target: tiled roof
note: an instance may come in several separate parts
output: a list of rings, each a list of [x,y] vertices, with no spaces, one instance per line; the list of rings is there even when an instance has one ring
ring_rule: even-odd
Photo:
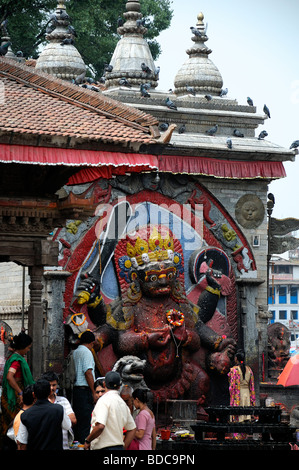
[[[151,127],[157,125],[158,121],[154,117],[128,105],[123,104],[100,93],[86,89],[43,73],[12,60],[0,57],[0,79],[4,87],[4,99],[0,100],[0,136],[12,134],[38,136],[62,136],[83,141],[92,141],[125,145],[131,142],[147,144],[155,142],[151,134]]]

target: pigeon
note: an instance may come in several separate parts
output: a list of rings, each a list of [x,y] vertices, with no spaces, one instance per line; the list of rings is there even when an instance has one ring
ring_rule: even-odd
[[[2,32],[1,36],[6,36],[8,35],[7,30],[8,20],[6,19],[2,21],[0,25],[0,29]]]
[[[222,89],[220,95],[220,97],[226,96],[228,92],[228,88],[224,88],[226,89]]]
[[[296,141],[293,141],[290,147],[290,149],[294,149],[298,147],[299,147],[299,140],[294,140]]]
[[[267,131],[263,130],[264,131],[261,131],[258,137],[258,140],[261,140],[268,136],[268,135]]]
[[[180,135],[181,134],[185,133],[186,129],[186,125],[184,124],[182,124],[179,129],[178,131]]]
[[[97,92],[100,92],[100,89],[96,87],[85,83],[86,84],[80,85],[83,89],[84,88]]]
[[[175,110],[177,110],[177,106],[175,104],[172,100],[169,99],[171,98],[167,98],[165,101],[166,106],[170,109]]]
[[[86,74],[86,71],[83,72],[83,73],[79,75],[75,78],[74,83],[77,84],[77,85],[82,84]]]
[[[198,37],[202,37],[202,33],[196,28],[194,27],[190,27],[191,30],[194,35]]]
[[[206,131],[207,134],[211,136],[214,136],[216,133],[218,129],[218,125],[216,123],[216,125]]]
[[[141,19],[136,20],[136,23],[137,27],[141,27],[143,26],[144,28],[146,20],[147,19],[143,18]]]
[[[122,78],[119,80],[119,84],[122,86],[125,86],[131,88],[132,86],[126,78]]]
[[[208,94],[206,96],[205,94],[205,99],[206,97],[207,101],[211,101],[212,99],[212,95]]]
[[[141,96],[144,97],[150,97],[150,95],[147,90],[147,87],[142,84],[141,83],[140,88]]]
[[[54,31],[58,24],[58,22],[56,21],[51,21],[53,22],[49,22],[49,23],[46,27],[46,34],[50,34]]]
[[[247,97],[247,102],[249,106],[253,106],[254,104],[253,105],[253,100],[249,97]]]
[[[266,103],[263,108],[264,113],[270,118],[270,116],[271,118],[269,109],[266,105]]]
[[[233,136],[240,137],[244,137],[244,134],[239,131],[238,129],[234,129],[233,134],[235,135]]]
[[[108,73],[112,72],[113,68],[113,66],[108,64],[105,64],[104,69],[104,73],[108,72]]]
[[[169,125],[168,123],[162,123],[159,125],[159,129],[162,131],[166,131],[168,129]]]
[[[151,74],[152,72],[152,70],[144,63],[142,63],[141,66],[142,71],[146,73],[147,74]]]
[[[155,68],[154,74],[156,79],[159,79],[160,70],[160,66],[159,66]]]
[[[122,17],[120,17],[122,16],[118,17],[117,24],[118,27],[122,27],[124,23],[124,21]]]
[[[63,46],[66,45],[72,45],[74,42],[72,38],[66,38],[59,44]]]
[[[196,93],[193,87],[189,86],[186,86],[186,89],[188,93],[194,96],[196,96]]]
[[[0,56],[5,56],[8,51],[8,49],[11,44],[11,42],[8,42],[4,44],[5,45],[0,46]]]
[[[76,37],[78,36],[76,31],[74,27],[70,25],[68,27],[68,32],[71,34]]]
[[[65,12],[67,11],[61,10],[60,11],[60,19],[66,21],[70,20],[70,19],[69,15]]]
[[[275,205],[275,198],[273,194],[274,193],[269,193],[268,196],[269,201],[270,199]]]
[[[232,140],[229,138],[227,138],[226,143],[228,148],[231,149],[232,149]]]

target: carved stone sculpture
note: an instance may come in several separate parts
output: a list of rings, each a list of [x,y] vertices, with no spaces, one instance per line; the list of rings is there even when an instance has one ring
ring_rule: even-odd
[[[145,361],[144,374],[145,383],[152,393],[154,400],[159,402],[168,399],[186,398],[204,400],[209,390],[209,366],[223,375],[229,370],[235,345],[234,339],[217,333],[207,325],[214,313],[220,296],[222,272],[213,275],[213,271],[207,264],[205,272],[206,288],[201,294],[197,304],[193,304],[186,296],[184,285],[183,257],[180,243],[166,227],[149,224],[119,240],[114,252],[114,259],[121,292],[120,298],[111,305],[106,305],[101,297],[99,281],[88,276],[83,279],[78,290],[78,302],[83,304],[87,301],[89,318],[96,326],[97,348],[100,352],[99,357],[108,348],[112,346],[113,353],[118,359],[130,355],[136,356]]]

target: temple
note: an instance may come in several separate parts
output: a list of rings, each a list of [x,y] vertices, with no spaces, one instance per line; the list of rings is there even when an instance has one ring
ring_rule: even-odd
[[[224,388],[235,349],[244,349],[255,378],[258,397],[260,384],[268,380],[268,273],[268,192],[271,181],[285,177],[284,162],[294,160],[297,150],[284,148],[260,136],[267,114],[258,114],[254,106],[240,104],[224,90],[221,73],[212,61],[204,15],[199,12],[195,29],[184,32],[191,37],[186,59],[173,78],[173,92],[159,90],[159,74],[148,45],[139,0],[130,0],[125,4],[124,23],[116,29],[120,37],[105,77],[105,85],[96,91],[77,86],[76,79],[86,74],[86,67],[77,49],[64,2],[57,3],[55,24],[47,36],[48,43],[33,68],[8,56],[0,58],[0,79],[4,82],[6,97],[0,128],[1,191],[0,196],[0,262],[12,261],[29,268],[31,281],[28,320],[29,330],[35,337],[31,361],[35,376],[50,368],[61,374],[64,354],[75,346],[79,332],[91,328],[99,339],[96,354],[99,375],[118,367],[123,358],[133,357],[156,405],[171,400],[206,400],[206,404],[227,404],[227,395],[222,395],[223,402],[219,403],[219,390]]]

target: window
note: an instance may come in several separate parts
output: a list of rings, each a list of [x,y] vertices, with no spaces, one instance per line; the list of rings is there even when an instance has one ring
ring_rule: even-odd
[[[279,304],[286,304],[287,302],[287,287],[285,286],[280,286],[279,289]]]
[[[279,320],[287,320],[287,311],[285,310],[279,310]]]
[[[290,319],[293,320],[298,320],[298,311],[296,310],[291,310],[291,312]]]
[[[298,291],[297,287],[293,286],[291,286],[290,291],[290,303],[293,304],[297,304],[298,302]]]
[[[272,310],[269,312],[273,315],[272,316],[270,319],[270,323],[274,323],[275,322],[276,314],[275,310]]]
[[[276,273],[277,274],[290,274],[292,271],[292,267],[289,265],[274,265],[272,268],[272,272]]]

